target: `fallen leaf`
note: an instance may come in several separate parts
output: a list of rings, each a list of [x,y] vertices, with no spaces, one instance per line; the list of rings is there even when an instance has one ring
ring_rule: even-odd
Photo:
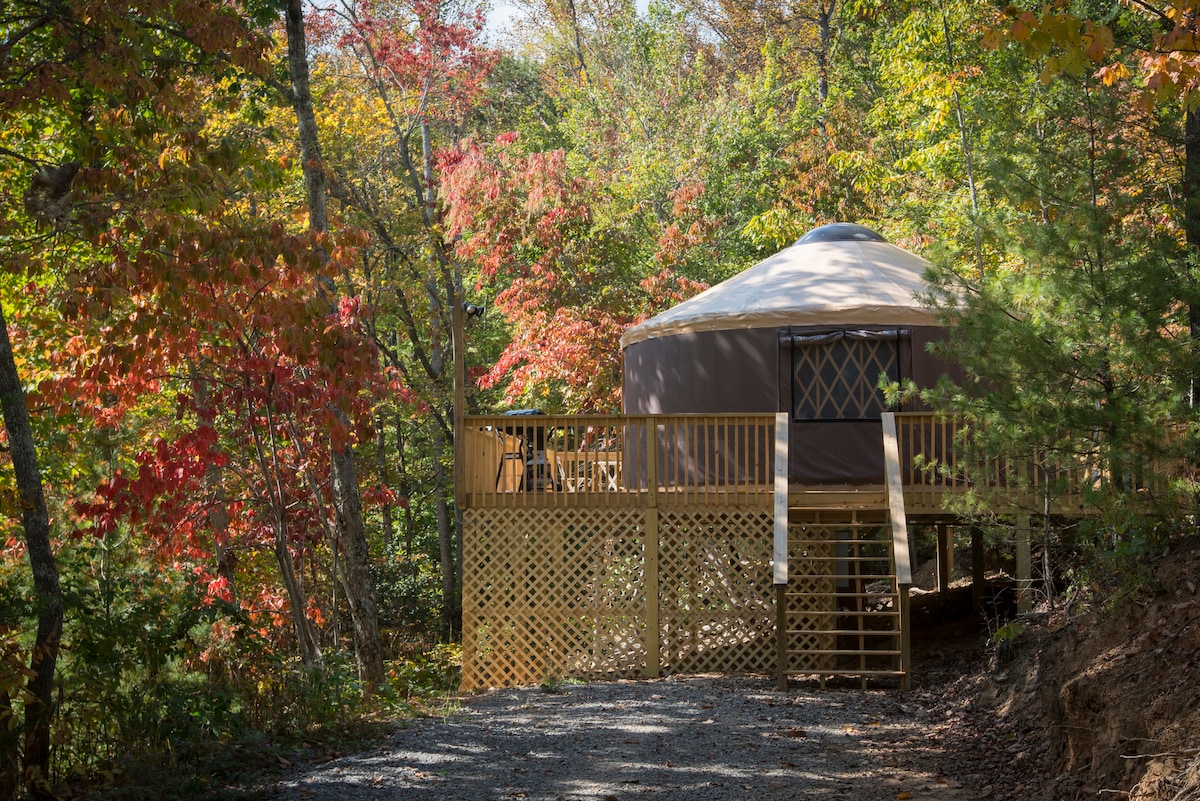
[[[912,798],[912,793],[907,791],[902,791],[897,794],[897,801],[907,801]]]

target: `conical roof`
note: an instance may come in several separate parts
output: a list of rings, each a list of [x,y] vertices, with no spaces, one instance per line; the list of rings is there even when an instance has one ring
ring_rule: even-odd
[[[922,278],[930,262],[884,241],[877,233],[859,225],[837,223],[816,228],[791,246],[739,274],[624,332],[621,341],[622,349],[645,340],[692,332],[813,325],[938,325],[935,312],[918,299],[930,290]]]

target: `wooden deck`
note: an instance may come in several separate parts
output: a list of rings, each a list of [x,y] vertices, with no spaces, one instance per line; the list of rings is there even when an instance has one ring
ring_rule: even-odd
[[[908,522],[954,523],[951,500],[968,492],[987,492],[994,510],[1017,519],[1018,572],[1024,570],[1023,601],[1028,604],[1030,516],[1042,503],[1022,488],[1031,465],[997,464],[981,483],[970,484],[957,462],[959,432],[955,422],[929,415],[885,415],[879,444],[886,454],[887,482],[868,486],[788,485],[786,503],[777,503],[777,443],[786,457],[786,421],[774,415],[577,416],[468,416],[461,436],[458,501],[464,517],[464,689],[540,682],[550,677],[627,677],[703,671],[775,672],[782,683],[796,675],[908,678]],[[1073,516],[1083,513],[1069,501],[1053,513]]]

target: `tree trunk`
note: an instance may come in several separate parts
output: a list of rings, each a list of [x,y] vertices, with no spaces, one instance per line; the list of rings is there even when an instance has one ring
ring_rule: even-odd
[[[307,598],[298,581],[287,540],[287,500],[283,491],[278,462],[278,452],[274,430],[275,420],[268,404],[266,424],[270,454],[269,462],[261,439],[255,427],[253,435],[254,446],[264,483],[270,496],[270,503],[273,515],[274,551],[288,595],[291,615],[302,659],[306,667],[318,666],[323,661],[315,628],[307,614]],[[252,420],[254,416],[247,400],[247,417]]]
[[[1185,116],[1184,142],[1185,158],[1183,181],[1184,211],[1183,227],[1185,232],[1188,260],[1184,268],[1189,320],[1189,334],[1195,350],[1200,342],[1200,293],[1193,260],[1200,255],[1200,112],[1188,110]],[[1200,356],[1193,349],[1193,362],[1191,373],[1190,399],[1193,409],[1200,405]],[[1200,459],[1193,455],[1195,462]]]
[[[836,0],[827,4],[823,3],[819,6],[817,14],[817,22],[819,38],[816,54],[818,85],[818,103],[822,110],[821,123],[823,131],[825,124],[824,112],[829,93],[829,61],[833,46],[834,33],[833,28],[833,16],[836,10]]]
[[[314,502],[314,508],[320,512],[319,516],[331,551],[331,610],[333,634],[333,641],[336,647],[340,648],[340,621],[339,617],[337,588],[342,573],[339,560],[340,545],[336,519],[331,522],[329,518],[323,511],[326,505],[321,487],[311,468],[311,460],[293,421],[289,420],[288,426],[292,439],[305,466],[302,472]]]
[[[39,611],[38,627],[30,659],[25,708],[24,776],[20,778],[5,775],[0,784],[23,783],[30,788],[47,779],[50,761],[53,683],[63,624],[63,603],[57,567],[51,544],[51,533],[34,440],[4,316],[0,309],[0,409],[3,415],[19,496],[25,540]],[[4,760],[9,771],[12,763],[7,755]]]
[[[445,636],[450,639],[454,639],[457,631],[458,608],[455,580],[456,574],[453,544],[455,536],[447,490],[449,483],[445,468],[445,460],[447,449],[445,438],[440,430],[434,430],[433,452],[435,509],[439,540],[439,553],[442,578],[441,584],[442,604],[442,622]]]
[[[308,668],[322,664],[323,660],[316,632],[311,620],[307,614],[307,598],[300,585],[287,543],[286,524],[286,512],[277,506],[275,510],[274,532],[275,536],[274,551],[289,598],[290,611],[303,662]]]
[[[968,187],[972,213],[972,223],[974,242],[974,252],[978,279],[982,281],[985,276],[985,267],[982,246],[982,233],[979,217],[979,203],[974,171],[973,151],[970,134],[962,108],[961,99],[955,83],[952,97],[964,160],[964,165]],[[942,9],[943,32],[949,67],[952,72],[957,70],[955,54],[951,37],[949,18],[943,6]]]
[[[351,612],[355,637],[355,650],[360,677],[367,693],[373,693],[384,680],[383,654],[378,628],[377,608],[370,574],[369,551],[362,514],[362,506],[352,446],[349,442],[331,448],[331,468],[333,493],[342,545],[342,584]],[[311,231],[322,234],[328,230],[325,177],[310,89],[302,0],[288,0],[286,18],[289,69],[292,91],[292,101],[297,120]],[[323,261],[328,256],[321,248],[317,253]],[[330,295],[332,287],[324,285],[323,290]],[[332,309],[333,297],[326,297]]]
[[[375,424],[376,442],[376,468],[381,485],[390,488],[391,482],[387,452],[386,422],[382,412],[376,414]],[[390,542],[394,534],[394,526],[392,504],[385,500],[381,505],[381,516],[385,542]]]
[[[19,729],[9,727],[9,722],[14,718],[10,694],[5,691],[0,693],[0,801],[15,798],[20,787],[20,766]]]
[[[384,681],[383,653],[378,627],[378,614],[370,569],[370,554],[363,521],[361,497],[358,487],[355,463],[349,448],[345,451],[334,453],[331,468],[336,509],[342,549],[341,570],[342,586],[351,614],[359,672],[367,693],[372,695]]]

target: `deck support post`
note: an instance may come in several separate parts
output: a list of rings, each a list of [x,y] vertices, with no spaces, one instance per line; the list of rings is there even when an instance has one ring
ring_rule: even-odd
[[[774,478],[773,577],[775,589],[777,643],[777,676],[779,689],[786,690],[788,679],[788,616],[787,612],[788,560],[789,450],[789,412],[778,412],[775,421]]]
[[[983,532],[981,527],[977,525],[970,526],[971,544],[972,578],[972,604],[973,612],[978,613],[983,609],[985,576],[984,563],[984,555]]]
[[[1018,614],[1023,614],[1032,610],[1031,538],[1031,516],[1027,513],[1017,514],[1016,523],[1016,568],[1017,590],[1017,608]]]
[[[645,675],[650,678],[658,678],[661,674],[661,655],[660,598],[659,575],[659,525],[657,508],[649,508],[644,511],[644,572],[646,603],[646,660]]]
[[[645,675],[651,679],[661,676],[661,637],[660,614],[659,560],[660,540],[658,500],[658,424],[651,420],[647,428],[647,492],[645,498],[646,507],[644,511],[644,571],[646,602],[646,656]]]
[[[787,584],[775,585],[776,624],[777,632],[777,686],[779,690],[787,691],[788,687],[788,651],[787,647],[788,641],[787,629],[788,625],[787,604]]]
[[[939,593],[944,598],[948,592],[952,577],[954,567],[953,542],[953,529],[947,523],[937,523],[936,527],[937,539],[937,585]]]

